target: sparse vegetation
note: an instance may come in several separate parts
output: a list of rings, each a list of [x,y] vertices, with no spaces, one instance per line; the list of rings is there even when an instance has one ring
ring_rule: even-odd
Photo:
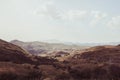
[[[120,50],[119,46],[109,47],[100,47],[100,50],[98,46],[96,50],[94,47],[94,50],[87,50],[87,52],[85,52],[71,56],[65,60],[63,61],[59,61],[53,58],[47,57],[34,56],[30,56],[23,50],[16,46],[16,47],[14,50],[14,45],[4,42],[6,45],[6,46],[0,46],[0,80],[119,80],[120,78],[120,57]],[[10,45],[8,50],[8,48],[7,47],[6,49],[7,44]],[[1,44],[0,45],[3,45],[3,41],[0,41]],[[93,49],[92,47],[91,49]]]

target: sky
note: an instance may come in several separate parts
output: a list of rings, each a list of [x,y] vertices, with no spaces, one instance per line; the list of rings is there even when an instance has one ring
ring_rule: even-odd
[[[56,40],[68,42],[90,43],[95,42],[93,43],[113,42],[120,42],[120,0],[0,0],[0,38],[8,41],[16,39],[24,41],[37,41],[52,40]]]

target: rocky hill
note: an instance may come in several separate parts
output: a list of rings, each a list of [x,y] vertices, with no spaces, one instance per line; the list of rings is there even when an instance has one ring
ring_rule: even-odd
[[[42,73],[40,69],[39,68],[40,65],[47,65],[45,66],[51,65],[55,65],[55,61],[57,64],[57,60],[51,59],[46,57],[42,57],[34,56],[31,55],[20,47],[13,44],[0,39],[0,80],[36,80],[36,79],[38,80],[43,80],[44,77],[41,79]]]
[[[9,61],[18,63],[22,63],[25,62],[23,63],[28,62],[30,61],[29,57],[29,53],[21,48],[21,47],[15,45],[11,43],[5,42],[7,41],[0,40],[0,61],[7,61],[5,62]]]
[[[81,53],[76,54],[71,58],[79,59],[83,59],[90,62],[99,62],[97,63],[101,62],[105,62],[116,63],[120,63],[120,46],[111,46],[107,45],[109,46],[100,46],[92,47],[87,49]]]

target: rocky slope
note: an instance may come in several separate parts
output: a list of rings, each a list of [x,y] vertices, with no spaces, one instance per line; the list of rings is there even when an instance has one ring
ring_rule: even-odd
[[[55,61],[57,64],[57,60],[46,58],[48,57],[41,57],[29,55],[29,53],[24,50],[18,46],[17,46],[13,44],[0,39],[0,80],[37,80],[35,79],[39,80],[43,80],[44,76],[43,78],[41,78],[42,74],[40,69],[39,68],[40,65],[47,65],[45,66],[51,65],[55,65]]]
[[[84,52],[76,54],[71,58],[79,59],[83,59],[90,62],[99,62],[97,63],[101,62],[105,62],[116,63],[120,63],[120,46],[95,46],[97,47],[92,47],[88,49],[87,48]]]
[[[18,46],[15,45],[2,40],[0,40],[0,61],[7,61],[5,62],[9,61],[18,63],[29,62],[30,61],[28,52],[24,50]]]

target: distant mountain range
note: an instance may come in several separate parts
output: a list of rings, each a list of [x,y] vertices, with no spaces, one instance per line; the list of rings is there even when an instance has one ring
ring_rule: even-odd
[[[55,51],[68,51],[75,50],[79,50],[84,49],[89,47],[87,46],[83,46],[72,44],[71,45],[60,43],[53,43],[41,42],[37,41],[29,42],[25,42],[17,40],[13,40],[12,42],[11,40],[11,43],[19,46],[28,51],[29,53],[37,55],[43,54],[47,54],[51,53]]]
[[[90,47],[94,46],[98,46],[102,45],[100,46],[105,45],[116,45],[120,44],[120,42],[100,42],[102,43],[97,42],[93,43],[94,42],[89,43],[91,42],[87,43],[86,41],[86,43],[76,42],[71,42],[61,41],[53,39],[49,40],[44,40],[41,42],[50,43],[59,43],[67,45],[72,45],[85,46],[90,46]]]
[[[77,45],[87,46],[91,46],[91,47],[95,46],[99,46],[110,45],[116,45],[120,44],[120,42],[108,42],[104,43],[73,43]]]

